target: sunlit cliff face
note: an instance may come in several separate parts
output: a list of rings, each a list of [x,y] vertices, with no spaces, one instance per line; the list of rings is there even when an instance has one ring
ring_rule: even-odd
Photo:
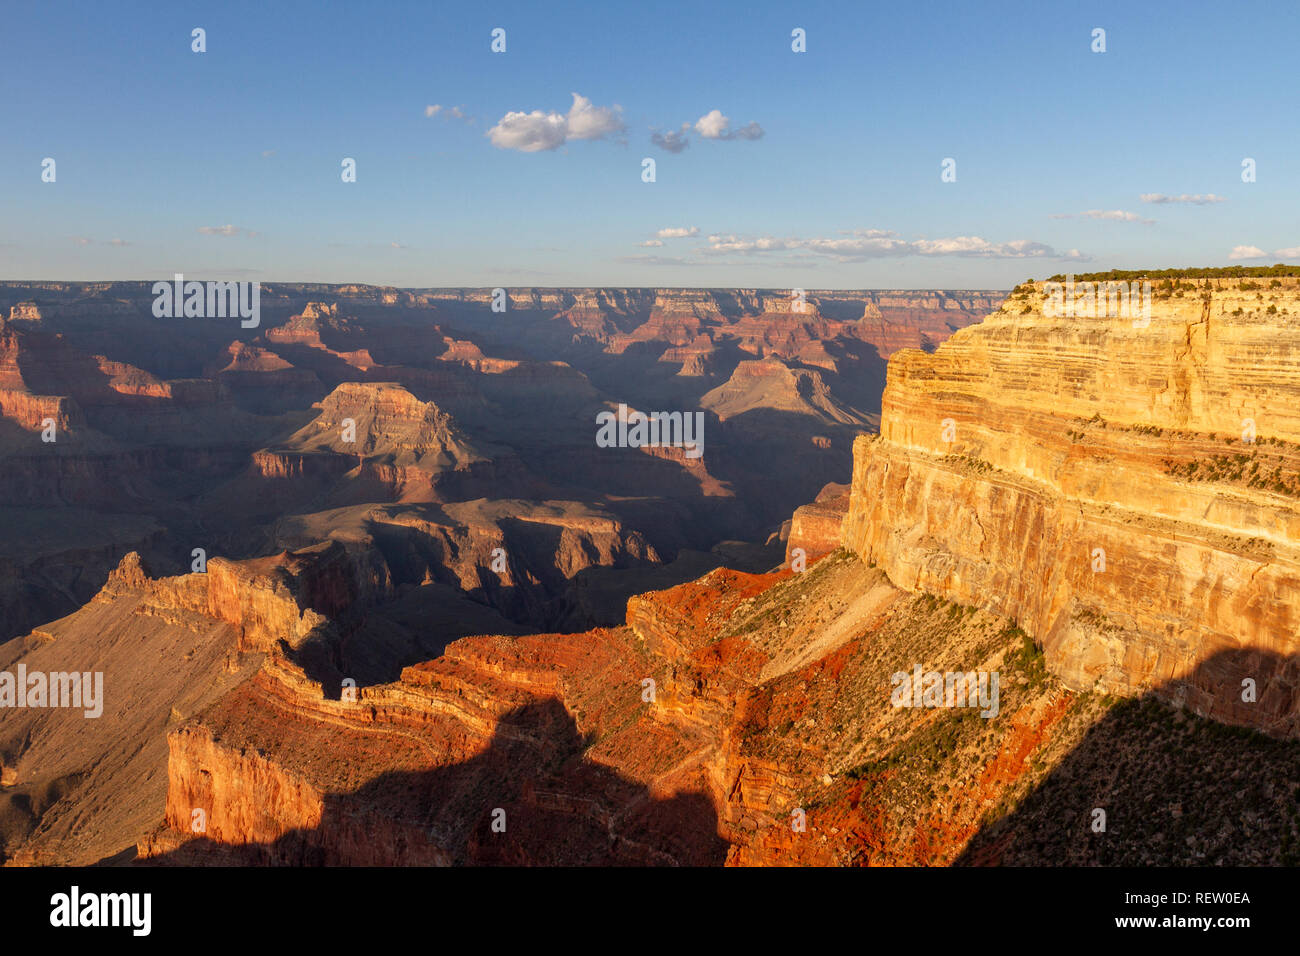
[[[1300,414],[1296,400],[1300,385],[1300,290],[1292,277],[1271,285],[1233,280],[1188,280],[1172,291],[1155,282],[1150,315],[1044,315],[1044,286],[1023,287],[985,322],[957,333],[932,355],[906,351],[891,360],[879,440],[859,439],[845,543],[900,584],[992,610],[1016,620],[1043,644],[1050,667],[1072,686],[1133,693],[1162,684],[1196,710],[1288,734],[1296,729],[1296,702],[1285,671],[1262,663],[1263,656],[1294,654],[1299,611],[1292,597],[1300,584]],[[1215,657],[1227,649],[1243,656]]]

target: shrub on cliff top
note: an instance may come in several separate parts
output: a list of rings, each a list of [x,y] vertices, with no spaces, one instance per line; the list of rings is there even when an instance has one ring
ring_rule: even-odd
[[[1077,274],[1073,276],[1075,282],[1120,281],[1137,279],[1220,278],[1277,277],[1281,276],[1300,277],[1300,265],[1286,265],[1279,263],[1272,266],[1259,266],[1253,267],[1239,266],[1149,270],[1112,270],[1104,272]],[[1068,277],[1063,274],[1057,274],[1045,281],[1064,282]]]

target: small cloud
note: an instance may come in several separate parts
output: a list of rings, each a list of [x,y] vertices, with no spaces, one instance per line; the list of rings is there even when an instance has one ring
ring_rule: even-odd
[[[660,229],[656,234],[659,239],[677,238],[685,238],[698,236],[700,231],[698,227],[677,227],[675,228],[666,228]]]
[[[786,240],[773,237],[744,238],[733,235],[709,235],[708,240],[710,252],[726,254],[732,253],[751,254],[798,248],[806,243],[820,243],[833,244],[851,243],[855,240]]]
[[[1027,240],[1015,240],[1003,243],[993,243],[978,237],[957,237],[934,240],[919,240],[911,244],[920,255],[955,256],[1014,259],[1025,258],[1073,258],[1078,250],[1062,255],[1044,243]]]
[[[197,231],[201,234],[222,236],[229,237],[239,235],[243,233],[250,237],[258,236],[257,232],[227,224],[222,226],[200,226]]]
[[[772,237],[744,238],[733,235],[709,235],[705,255],[788,253],[822,256],[843,262],[914,256],[930,257],[947,256],[998,259],[1019,259],[1038,258],[1086,261],[1090,258],[1075,249],[1061,252],[1044,243],[1028,240],[1014,240],[1002,243],[995,243],[973,236],[908,241],[897,237],[891,230],[860,230],[850,238],[782,238]]]
[[[1289,247],[1275,250],[1269,253],[1256,246],[1240,245],[1234,247],[1228,257],[1231,260],[1260,259],[1271,259],[1275,261],[1300,258],[1300,246]]]
[[[616,256],[615,262],[654,265],[695,266],[706,264],[698,260],[678,256],[646,255]]]
[[[734,130],[730,128],[730,120],[717,109],[713,109],[694,123],[694,130],[702,137],[707,139],[728,140],[738,139],[755,140],[762,138],[764,131],[756,122],[751,122],[745,126]]]
[[[533,152],[558,149],[567,139],[566,117],[555,113],[546,114],[539,111],[529,113],[515,112],[507,113],[487,134],[495,147],[503,149],[511,149],[524,152]]]
[[[390,248],[397,249],[404,249],[409,247],[402,244],[397,241],[390,241]]]
[[[1238,260],[1260,258],[1264,258],[1268,255],[1261,249],[1255,246],[1239,245],[1234,247],[1228,257],[1231,260]]]
[[[665,244],[663,241],[656,239],[650,239],[637,244],[642,247],[661,247]]]
[[[126,247],[132,245],[127,240],[119,238],[115,238],[108,240],[100,241],[99,244],[115,247]],[[94,239],[89,237],[80,236],[71,238],[76,245],[84,247],[97,243]]]
[[[1144,224],[1154,224],[1154,220],[1144,218],[1135,213],[1122,210],[1094,210],[1086,211],[1080,214],[1082,218],[1101,220],[1132,222],[1138,222]]]
[[[1060,220],[1079,218],[1086,219],[1130,222],[1137,222],[1149,225],[1154,224],[1155,220],[1145,218],[1135,213],[1122,210],[1100,210],[1094,209],[1081,212],[1077,217],[1073,214],[1051,214],[1048,218]]]
[[[1183,194],[1176,196],[1154,193],[1140,195],[1141,202],[1157,204],[1183,204],[1206,205],[1227,201],[1225,197],[1221,197],[1214,194]]]
[[[622,133],[626,128],[621,119],[621,106],[605,107],[594,106],[589,99],[575,92],[570,110],[567,114],[535,110],[529,113],[513,111],[508,113],[486,134],[495,147],[530,152],[554,150],[571,140],[593,140],[604,139]]]
[[[425,106],[424,114],[426,118],[431,118],[440,114],[449,119],[462,120],[468,119],[467,115],[460,106],[450,107],[445,107],[439,104],[434,104]]]
[[[261,156],[264,158],[269,158],[275,155],[279,151],[276,149],[269,149],[261,152]]]
[[[660,131],[656,129],[652,134],[651,143],[673,154],[680,153],[690,145],[689,140],[685,134],[691,129],[690,123],[683,123],[679,130]]]

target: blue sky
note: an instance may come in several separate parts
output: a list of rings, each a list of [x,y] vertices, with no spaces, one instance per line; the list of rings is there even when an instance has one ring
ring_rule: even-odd
[[[1300,6],[1292,3],[679,3],[628,4],[256,3],[61,3],[56,0],[4,10],[0,80],[0,279],[238,278],[431,286],[617,285],[842,288],[998,288],[1031,276],[1109,268],[1300,262],[1300,143],[1295,66]],[[653,130],[682,134],[689,144],[676,153],[650,141]],[[807,53],[791,52],[791,29],[806,30]],[[191,52],[192,28],[206,29],[207,52]],[[356,159],[357,182],[341,182],[342,158]],[[506,29],[506,53],[491,52],[491,30]],[[1242,183],[1241,161],[1256,160],[1257,182]],[[941,162],[956,159],[956,182],[941,183]],[[56,159],[56,182],[41,182],[43,158]],[[1106,53],[1091,52],[1095,27],[1106,29]],[[644,157],[656,160],[656,182],[641,181]]]

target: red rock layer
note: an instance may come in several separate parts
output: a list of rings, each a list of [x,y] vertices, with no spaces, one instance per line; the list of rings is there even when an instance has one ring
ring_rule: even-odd
[[[868,779],[845,772],[862,761],[864,743],[916,730],[918,713],[889,707],[887,648],[902,634],[938,634],[933,615],[842,554],[803,574],[748,575],[720,569],[693,583],[632,599],[626,626],[573,636],[475,637],[455,642],[441,658],[406,668],[397,683],[362,688],[356,700],[329,699],[291,663],[275,654],[257,675],[170,736],[168,829],[143,842],[142,851],[159,862],[647,864],[833,864],[952,859],[979,828],[981,815],[1010,787],[1023,785],[1024,761],[1051,732],[1054,711],[1037,698],[1007,701],[1009,738],[991,752],[978,788],[948,810],[947,836],[920,838],[863,789]],[[945,640],[947,655],[989,654],[992,618],[981,618]],[[191,832],[196,809],[207,823],[201,838]],[[1033,728],[1033,743],[1017,742],[1021,727]],[[784,622],[772,622],[772,609],[786,608]]]

